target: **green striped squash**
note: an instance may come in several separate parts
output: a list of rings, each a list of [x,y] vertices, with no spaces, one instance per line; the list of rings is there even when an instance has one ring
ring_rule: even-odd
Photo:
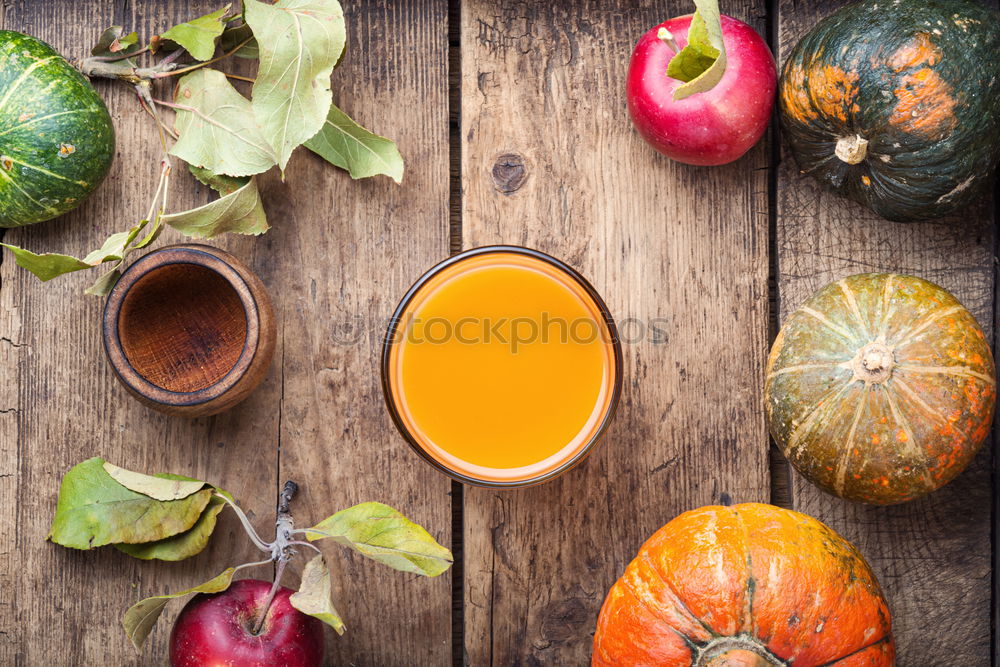
[[[37,39],[17,32],[0,30],[0,227],[15,227],[49,220],[73,209],[101,183],[109,168],[114,152],[114,131],[107,108],[88,80],[48,45]]]

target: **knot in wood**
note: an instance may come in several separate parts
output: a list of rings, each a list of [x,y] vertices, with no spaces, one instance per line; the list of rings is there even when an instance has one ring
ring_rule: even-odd
[[[492,176],[496,190],[505,194],[510,194],[522,187],[527,178],[527,170],[523,159],[520,155],[509,153],[498,157],[492,169]]]

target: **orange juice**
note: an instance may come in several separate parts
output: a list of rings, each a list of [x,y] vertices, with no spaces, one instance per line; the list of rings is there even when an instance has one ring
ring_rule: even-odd
[[[461,481],[496,486],[517,486],[536,483],[562,472],[582,459],[607,425],[617,400],[620,383],[621,356],[614,325],[598,295],[583,278],[561,262],[539,252],[516,247],[496,246],[468,251],[439,264],[414,285],[397,310],[388,333],[383,356],[383,383],[390,412],[406,439],[430,462]]]

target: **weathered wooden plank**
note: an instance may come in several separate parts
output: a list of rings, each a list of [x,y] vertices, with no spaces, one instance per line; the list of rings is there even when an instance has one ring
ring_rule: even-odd
[[[280,475],[303,484],[296,517],[303,527],[351,504],[376,499],[393,505],[424,526],[443,544],[451,543],[450,481],[423,463],[400,437],[388,417],[381,394],[379,358],[384,327],[399,298],[416,278],[449,253],[449,164],[447,3],[442,0],[382,1],[344,4],[349,30],[347,51],[334,76],[335,102],[365,126],[396,140],[407,164],[402,187],[383,177],[356,182],[310,154],[297,155],[287,171],[287,186],[273,181],[264,193],[275,226],[267,240],[274,248],[271,276],[280,302],[279,317],[285,340],[280,405]],[[335,602],[349,628],[346,634],[327,643],[329,664],[446,664],[451,657],[451,592],[448,574],[433,580],[393,572],[331,544],[323,548],[333,559]]]
[[[561,478],[536,488],[507,493],[469,488],[465,491],[466,660],[470,664],[585,664],[589,659],[596,616],[606,592],[647,536],[678,513],[703,504],[768,500],[767,442],[760,401],[767,333],[767,175],[764,145],[731,166],[709,169],[686,167],[659,156],[632,130],[625,107],[624,84],[631,49],[642,32],[666,18],[691,11],[685,2],[498,2],[473,0],[462,4],[463,235],[465,248],[498,242],[525,244],[556,255],[581,270],[605,297],[623,332],[626,381],[618,416],[603,443],[584,465]],[[763,27],[764,2],[729,2],[726,12]]]
[[[892,612],[901,665],[984,665],[990,662],[990,576],[991,446],[986,446],[967,471],[945,488],[921,500],[894,507],[878,508],[844,502],[820,491],[793,472],[793,503],[795,508],[820,518],[856,544],[868,559],[886,591]],[[793,158],[785,152],[778,174],[777,240],[781,315],[791,312],[816,289],[842,276],[869,271],[893,271],[921,276],[951,290],[973,313],[992,337],[994,294],[995,229],[986,203],[947,220],[907,225],[885,221],[850,201],[820,190],[808,176],[798,174]],[[835,1],[807,3],[783,0],[779,3],[779,50],[785,54],[818,19],[846,3]]]

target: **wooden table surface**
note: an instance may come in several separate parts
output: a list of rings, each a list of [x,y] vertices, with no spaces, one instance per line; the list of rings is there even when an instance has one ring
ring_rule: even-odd
[[[688,1],[345,0],[349,48],[334,76],[334,100],[363,125],[397,140],[407,166],[402,187],[384,178],[356,182],[305,151],[295,153],[283,184],[273,174],[264,179],[263,195],[273,229],[261,238],[228,238],[217,242],[250,264],[273,294],[279,327],[276,360],[264,384],[248,401],[220,416],[189,421],[153,413],[130,398],[105,364],[98,335],[101,300],[80,294],[94,276],[74,274],[43,285],[2,255],[0,282],[0,665],[163,665],[170,624],[180,604],[171,606],[139,658],[118,625],[121,612],[140,597],[183,589],[255,555],[234,518],[226,514],[208,550],[183,564],[138,562],[112,549],[80,553],[45,542],[61,476],[71,465],[96,454],[134,470],[188,473],[231,490],[265,531],[273,524],[278,485],[287,478],[302,484],[296,517],[303,526],[351,503],[378,499],[399,507],[457,553],[452,572],[433,580],[391,572],[345,553],[336,554],[333,591],[350,631],[327,642],[330,665],[586,664],[603,596],[648,535],[683,510],[720,502],[770,501],[813,514],[854,542],[870,561],[890,599],[901,666],[987,665],[992,653],[994,472],[991,446],[954,483],[924,499],[890,508],[860,507],[823,494],[789,470],[767,437],[761,398],[766,354],[780,319],[826,282],[860,271],[913,273],[945,286],[971,309],[992,339],[996,320],[996,226],[988,201],[950,220],[904,225],[885,221],[801,177],[775,133],[734,164],[711,169],[682,166],[653,153],[628,123],[623,88],[630,52],[640,33],[667,17],[690,12]],[[397,434],[383,406],[377,360],[385,321],[411,281],[454,250],[495,243],[524,244],[554,254],[581,270],[602,293],[619,323],[656,321],[662,337],[633,324],[624,349],[626,379],[620,410],[605,440],[583,466],[542,487],[510,492],[461,487],[423,463]],[[58,221],[6,232],[3,240],[40,251],[85,252],[141,215],[155,182],[156,133],[126,87],[100,82],[118,132],[118,156],[106,183],[80,209]],[[222,1],[5,0],[0,8],[2,26],[37,35],[71,58],[84,54],[104,27],[118,23],[147,35],[221,5]],[[750,23],[769,39],[779,60],[816,20],[844,3],[839,0],[722,0],[722,11]],[[214,196],[181,173],[172,196],[178,211]]]

